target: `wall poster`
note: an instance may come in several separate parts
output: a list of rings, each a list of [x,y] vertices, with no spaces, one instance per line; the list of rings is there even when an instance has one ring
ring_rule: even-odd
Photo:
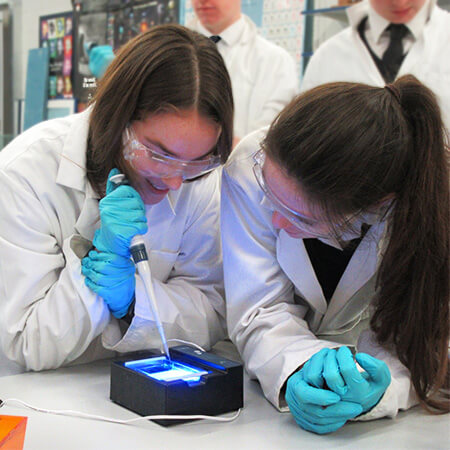
[[[49,75],[48,98],[51,99],[73,98],[72,85],[72,50],[73,40],[72,36],[73,26],[72,12],[64,12],[64,13],[42,16],[39,19],[40,29],[39,42],[41,47],[47,47],[49,50]]]
[[[74,95],[78,100],[78,111],[82,110],[90,100],[96,87],[96,79],[89,70],[89,52],[95,45],[110,45],[115,52],[124,44],[138,34],[146,31],[150,26],[167,23],[179,23],[179,0],[163,0],[143,1],[121,0],[74,0],[74,72],[73,82]]]

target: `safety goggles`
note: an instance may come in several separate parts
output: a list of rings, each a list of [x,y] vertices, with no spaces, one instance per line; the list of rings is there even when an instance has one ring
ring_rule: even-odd
[[[124,156],[126,160],[130,161],[131,165],[140,167],[144,166],[146,171],[150,172],[157,177],[166,178],[177,176],[181,176],[185,180],[193,179],[203,175],[211,171],[220,166],[220,156],[216,154],[208,154],[205,158],[197,160],[184,160],[165,154],[159,149],[149,144],[145,145],[138,140],[131,126],[128,126],[125,130],[123,137],[124,152]],[[136,164],[138,159],[140,164]]]
[[[258,184],[271,204],[275,211],[276,211],[284,217],[299,230],[318,236],[318,230],[320,227],[321,222],[318,221],[305,216],[291,209],[280,200],[277,197],[270,188],[265,179],[263,169],[265,158],[265,152],[261,149],[253,155],[254,162],[253,171]]]

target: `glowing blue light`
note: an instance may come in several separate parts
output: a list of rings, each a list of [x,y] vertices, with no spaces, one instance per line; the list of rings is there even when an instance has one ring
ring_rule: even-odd
[[[208,371],[188,365],[188,364],[172,360],[169,361],[166,357],[157,357],[132,361],[124,363],[125,367],[132,369],[154,379],[167,382],[183,380],[189,384],[199,382],[202,376],[208,374]]]

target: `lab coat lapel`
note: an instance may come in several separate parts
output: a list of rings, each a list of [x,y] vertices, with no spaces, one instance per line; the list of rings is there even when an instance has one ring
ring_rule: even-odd
[[[98,204],[99,200],[96,194],[93,190],[89,183],[87,184],[87,188],[85,200],[77,220],[75,224],[75,231],[82,236],[87,239],[92,241],[93,239],[95,230],[100,227],[100,223],[99,208]]]
[[[277,242],[277,258],[280,266],[296,287],[299,292],[315,311],[324,315],[327,309],[327,304],[304,245],[303,240],[291,238],[285,231],[281,230]]]
[[[362,40],[359,35],[357,29],[352,29],[352,33],[354,34],[354,38],[359,56],[361,59],[365,60],[364,66],[372,68],[369,70],[367,70],[366,74],[371,80],[366,82],[375,86],[381,86],[385,83],[381,74],[376,64],[367,48]]]
[[[351,26],[351,31],[356,50],[360,59],[364,61],[363,66],[371,69],[365,72],[365,74],[368,78],[366,82],[375,86],[384,86],[385,83],[382,76],[377,67],[371,55],[363,41],[360,37],[358,31],[358,26],[363,19],[368,15],[368,2],[359,2],[346,10],[347,15]],[[347,80],[350,81],[359,81],[357,80]]]
[[[347,307],[349,300],[371,280],[371,284],[374,288],[375,275],[381,256],[383,241],[382,237],[385,232],[385,222],[372,226],[354,253],[331,299],[325,316],[320,327],[326,327],[328,322],[345,307]],[[368,304],[371,300],[367,294],[364,300]]]
[[[57,175],[56,182],[61,185],[84,192],[88,183],[86,173],[86,158],[87,142],[89,126],[89,119],[91,108],[76,115],[64,142],[61,154],[60,164]]]
[[[424,55],[427,55],[425,49],[425,39],[427,39],[426,30],[425,28],[422,35],[414,44],[403,60],[396,78],[397,79],[406,74],[414,73],[418,73],[417,65],[427,63],[424,60]]]
[[[442,55],[436,55],[436,52],[430,51],[430,49],[439,49],[439,45],[433,45],[436,36],[435,31],[441,29],[439,25],[440,19],[439,10],[435,6],[435,0],[431,0],[427,7],[428,8],[428,17],[422,32],[414,43],[403,61],[396,78],[398,78],[406,74],[417,74],[424,73],[423,77],[418,77],[422,82],[427,78],[424,72],[433,72],[433,67],[430,67],[430,62],[434,62],[436,56],[438,58]],[[431,90],[434,86],[430,86],[426,83]]]

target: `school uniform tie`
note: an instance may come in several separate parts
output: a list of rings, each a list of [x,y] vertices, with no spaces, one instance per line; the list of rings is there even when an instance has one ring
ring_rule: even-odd
[[[386,81],[390,83],[394,81],[396,77],[405,56],[403,52],[403,39],[409,32],[408,28],[403,24],[390,24],[387,28],[390,34],[390,41],[388,47],[381,58],[385,69]]]
[[[217,44],[221,39],[222,38],[218,35],[213,35],[209,37],[213,42]]]

